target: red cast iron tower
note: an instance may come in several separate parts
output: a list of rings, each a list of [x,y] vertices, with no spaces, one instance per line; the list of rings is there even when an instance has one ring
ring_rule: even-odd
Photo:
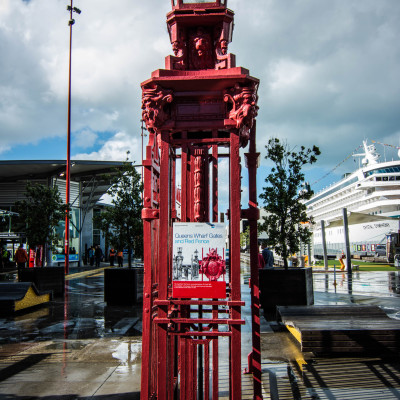
[[[142,83],[142,118],[150,135],[144,158],[144,207],[142,216],[144,224],[144,286],[141,399],[218,399],[218,376],[222,365],[218,354],[222,342],[227,343],[229,358],[229,391],[231,399],[241,399],[241,327],[244,323],[241,317],[240,260],[240,218],[248,219],[250,223],[253,315],[253,351],[249,357],[249,368],[254,377],[255,398],[261,398],[259,335],[257,331],[258,317],[257,224],[258,214],[255,177],[258,159],[255,143],[255,118],[258,110],[257,101],[258,79],[251,77],[248,70],[236,66],[234,55],[228,53],[228,46],[232,38],[234,13],[227,8],[227,0],[206,1],[172,0],[172,10],[167,16],[167,25],[174,55],[166,57],[165,68],[154,71],[149,79]],[[173,298],[172,231],[174,222],[217,223],[219,215],[218,201],[219,161],[225,157],[229,162],[229,207],[228,211],[230,260],[226,283],[226,298]],[[239,151],[246,146],[250,147],[245,156],[249,173],[249,209],[241,210],[241,172]],[[221,271],[203,262],[203,269],[218,279],[222,272],[222,264],[216,255]],[[180,212],[177,212],[177,193],[179,193]],[[177,191],[177,181],[181,187]]]

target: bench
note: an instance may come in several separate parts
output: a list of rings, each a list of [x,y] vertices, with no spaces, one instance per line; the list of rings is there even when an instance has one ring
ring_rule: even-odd
[[[40,292],[32,282],[0,282],[0,315],[8,315],[27,308],[41,304],[48,303],[52,297],[52,292]]]

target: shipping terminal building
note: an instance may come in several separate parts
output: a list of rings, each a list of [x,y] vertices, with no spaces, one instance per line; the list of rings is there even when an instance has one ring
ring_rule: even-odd
[[[115,174],[117,170],[123,166],[124,162],[106,161],[82,161],[72,160],[70,171],[70,198],[71,208],[70,231],[70,249],[74,248],[76,254],[70,254],[70,262],[80,262],[87,247],[98,244],[104,249],[104,239],[99,228],[93,225],[93,216],[100,212],[104,205],[100,201],[101,197],[106,193],[110,186],[110,175]],[[22,160],[13,160],[11,161],[0,161],[0,243],[14,253],[19,244],[26,242],[24,231],[14,231],[13,217],[15,220],[15,202],[25,199],[26,187],[28,183],[36,183],[58,188],[61,197],[65,202],[66,182],[65,178],[66,168],[66,160],[36,160],[32,161]],[[56,248],[47,256],[47,260],[56,265],[65,259],[63,254],[65,229],[65,222],[61,221],[57,230],[58,242]]]

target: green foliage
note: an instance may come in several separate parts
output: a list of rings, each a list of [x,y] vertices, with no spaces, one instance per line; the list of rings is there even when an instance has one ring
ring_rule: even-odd
[[[19,215],[19,223],[23,224],[27,239],[28,244],[32,247],[48,244],[51,248],[56,244],[57,240],[55,229],[61,220],[65,219],[66,211],[69,207],[64,204],[61,198],[57,187],[50,187],[40,184],[33,184],[28,182],[26,188],[25,199],[20,201],[16,202],[16,211]]]
[[[9,227],[9,216],[3,216],[5,215],[1,216],[0,217],[0,232],[4,232],[8,231]]]
[[[264,209],[268,214],[263,217],[263,221],[258,228],[268,234],[267,244],[274,248],[275,252],[283,258],[285,268],[288,268],[287,261],[288,256],[298,252],[300,248],[300,243],[308,243],[311,235],[307,227],[301,224],[313,221],[307,216],[304,201],[310,199],[314,193],[309,188],[305,189],[302,169],[305,165],[315,163],[320,152],[319,148],[315,145],[311,150],[301,146],[299,151],[289,150],[287,143],[282,144],[277,138],[271,138],[266,146],[267,154],[265,158],[270,160],[275,164],[270,173],[265,180],[267,186],[263,188],[264,192],[260,196],[264,204]]]
[[[130,250],[133,249],[136,257],[142,257],[143,253],[143,228],[141,216],[142,204],[142,200],[141,196],[142,190],[141,176],[130,162],[125,162],[123,168],[115,170],[115,175],[110,176],[111,186],[107,192],[112,198],[112,206],[109,207],[94,219],[99,226],[106,238],[107,242],[119,249],[128,249],[129,252],[128,261],[131,267],[131,262]]]
[[[248,226],[244,231],[240,233],[240,245],[243,249],[244,248],[248,245],[249,245],[250,241],[250,231]]]

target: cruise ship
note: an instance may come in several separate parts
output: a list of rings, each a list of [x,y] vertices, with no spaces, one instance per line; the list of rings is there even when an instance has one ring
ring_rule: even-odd
[[[374,144],[370,145],[364,140],[363,145],[364,152],[353,156],[362,158],[360,168],[353,173],[345,174],[343,178],[329,187],[317,193],[306,203],[308,215],[314,217],[313,234],[313,252],[315,258],[322,258],[322,241],[321,220],[325,225],[325,235],[328,257],[334,258],[344,250],[343,208],[347,208],[349,224],[349,235],[352,254],[362,256],[374,256],[382,255],[379,250],[388,248],[387,244],[391,239],[391,235],[399,233],[400,203],[400,150],[398,150],[399,161],[379,162],[380,157]]]

